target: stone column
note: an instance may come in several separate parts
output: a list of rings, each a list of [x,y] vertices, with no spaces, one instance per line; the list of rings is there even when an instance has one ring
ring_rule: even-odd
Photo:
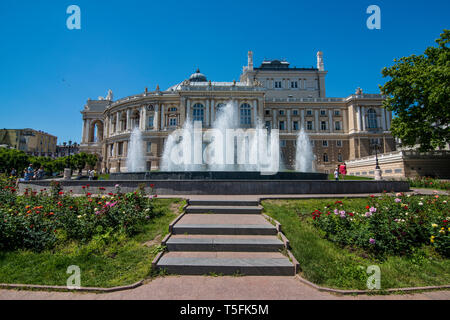
[[[331,134],[333,131],[333,122],[332,111],[330,108],[329,113],[329,130]]]
[[[365,107],[361,107],[362,129],[364,131],[366,131],[366,116]]]
[[[356,107],[356,111],[357,127],[357,131],[361,131],[361,107],[359,106]]]
[[[116,113],[116,133],[120,132],[120,121],[121,113],[120,111]]]
[[[164,130],[165,128],[165,115],[164,104],[161,104],[161,130]]]
[[[205,121],[206,119],[205,123],[206,127],[209,127],[210,125],[210,101],[211,100],[207,99],[205,104],[206,110],[205,119],[206,117]]]
[[[315,110],[315,122],[314,129],[317,133],[319,130],[319,110]]]
[[[289,108],[287,111],[287,127],[288,133],[291,133],[292,129],[291,128],[291,111]]]
[[[82,143],[86,143],[86,124],[87,120],[85,119],[83,119],[82,135]]]
[[[126,130],[129,131],[132,129],[131,126],[131,111],[132,110],[128,109],[126,111]]]
[[[258,107],[257,100],[254,100],[253,103],[253,119],[252,124],[253,122],[253,127],[255,127],[256,128],[258,116]]]
[[[386,112],[385,108],[381,108],[381,127],[383,131],[386,131]]]
[[[211,99],[211,124],[213,124],[215,120],[215,103],[214,99]]]
[[[191,106],[191,102],[190,99],[187,99],[186,104],[186,119],[188,119],[192,120],[190,106]]]
[[[301,109],[300,114],[301,115],[301,119],[300,128],[304,128],[305,131],[306,129],[305,118],[304,113],[304,109]]]
[[[154,114],[153,125],[153,129],[154,131],[158,131],[159,129],[159,104],[156,104],[154,108]]]
[[[389,111],[386,112],[387,126],[387,130],[390,131],[391,129],[391,119],[392,113]]]
[[[144,105],[142,108],[140,123],[141,130],[145,131],[147,128],[147,109]]]
[[[277,116],[277,109],[273,109],[273,127],[274,129],[278,129]]]

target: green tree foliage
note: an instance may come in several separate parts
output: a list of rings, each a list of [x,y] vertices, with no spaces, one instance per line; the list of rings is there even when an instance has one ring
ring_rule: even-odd
[[[449,123],[450,113],[450,51],[448,45],[450,38],[450,30],[445,30],[436,41],[438,47],[428,47],[422,55],[413,55],[394,60],[395,64],[382,70],[382,76],[389,79],[384,85],[380,87],[383,94],[387,95],[384,105],[387,109],[394,112],[396,116],[392,119],[391,129],[394,136],[400,138],[403,145],[408,146],[420,145],[419,150],[424,151],[431,150],[449,143],[450,133]]]
[[[14,149],[0,148],[0,172],[4,172],[9,173],[14,167],[19,173],[23,171],[29,163],[29,157],[25,152]]]
[[[0,172],[4,172],[9,173],[14,167],[20,175],[24,169],[31,163],[35,169],[43,167],[46,173],[49,174],[61,172],[70,165],[71,168],[79,170],[79,172],[87,166],[94,167],[98,160],[96,155],[84,153],[80,153],[73,155],[64,157],[57,158],[29,156],[25,152],[14,149],[0,148]]]

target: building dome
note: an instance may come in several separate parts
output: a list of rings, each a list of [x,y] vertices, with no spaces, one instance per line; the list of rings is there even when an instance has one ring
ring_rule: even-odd
[[[207,82],[207,79],[205,75],[201,73],[199,69],[197,69],[196,73],[192,74],[189,79],[189,81],[194,82]]]

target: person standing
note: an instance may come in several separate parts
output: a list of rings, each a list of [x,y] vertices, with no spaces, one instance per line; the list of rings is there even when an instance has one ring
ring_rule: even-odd
[[[334,177],[336,181],[339,181],[339,167],[337,166],[334,171]]]
[[[26,181],[29,181],[33,179],[34,177],[34,172],[33,165],[31,164],[29,164],[28,168],[26,170]]]
[[[10,175],[13,177],[16,177],[17,176],[17,172],[15,168],[12,168]]]

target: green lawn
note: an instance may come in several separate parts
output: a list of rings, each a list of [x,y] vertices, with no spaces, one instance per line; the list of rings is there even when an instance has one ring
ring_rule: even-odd
[[[374,180],[373,178],[360,176],[342,175],[341,174],[339,180]],[[332,172],[328,177],[328,180],[335,180],[334,175]]]
[[[264,212],[280,222],[284,233],[289,240],[292,247],[291,251],[299,262],[302,276],[315,284],[322,286],[343,289],[367,289],[366,284],[368,275],[365,271],[368,265],[378,265],[381,270],[381,289],[421,286],[444,285],[450,284],[450,260],[441,258],[431,247],[427,246],[417,250],[410,256],[389,256],[381,261],[370,257],[361,250],[353,248],[342,248],[325,239],[322,232],[312,225],[311,213],[316,209],[322,209],[328,204],[333,203],[338,199],[310,199],[306,200],[271,200],[263,201]],[[352,206],[364,207],[367,199],[339,199]]]
[[[155,207],[161,214],[145,226],[144,232],[130,238],[124,236],[101,240],[97,239],[81,245],[75,242],[66,243],[51,251],[46,251],[39,253],[24,250],[12,252],[0,252],[0,283],[10,283],[52,285],[65,286],[67,279],[70,275],[66,274],[67,266],[76,265],[81,268],[81,287],[111,287],[131,284],[147,277],[152,274],[151,265],[152,260],[161,249],[160,244],[162,239],[168,232],[168,224],[180,213],[179,208],[183,205],[182,201],[174,199],[156,199]],[[145,245],[145,243],[155,239],[154,243]]]

